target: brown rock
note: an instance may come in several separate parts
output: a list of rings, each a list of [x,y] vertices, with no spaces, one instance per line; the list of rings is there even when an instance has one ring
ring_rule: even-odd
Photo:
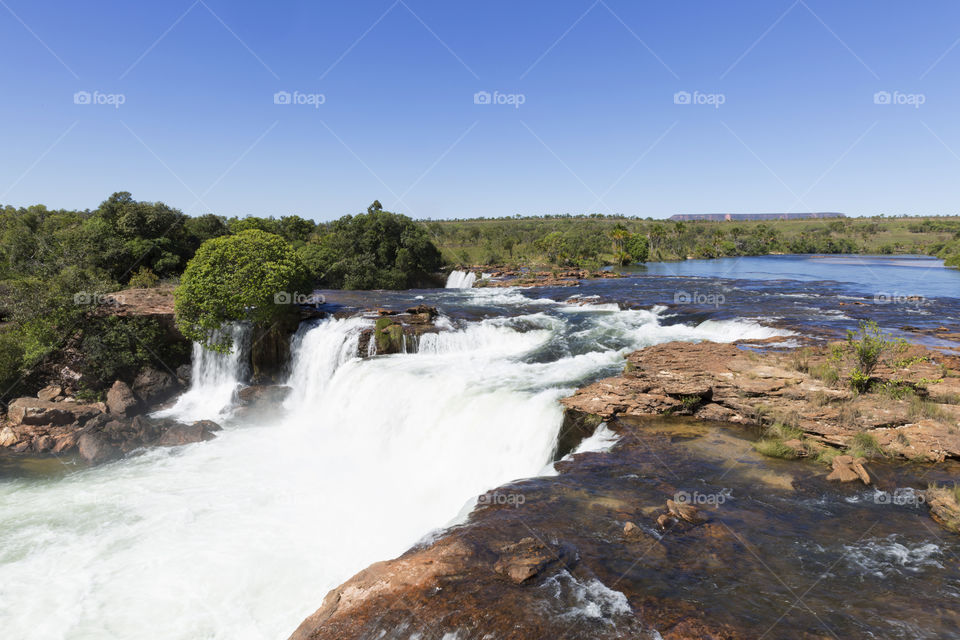
[[[693,524],[700,524],[706,522],[707,518],[703,516],[697,508],[691,505],[678,503],[671,499],[668,499],[666,504],[669,511],[672,515]]]
[[[406,309],[406,314],[417,315],[426,315],[431,319],[439,315],[439,313],[436,307],[421,304],[414,307]]]
[[[276,406],[283,402],[292,390],[290,387],[278,385],[251,385],[241,389],[238,393],[238,398],[241,405],[263,405]]]
[[[130,387],[122,381],[116,380],[107,393],[107,399],[106,403],[111,414],[123,417],[127,417],[135,411],[139,403]]]
[[[10,426],[0,429],[0,447],[9,447],[17,443],[19,439],[18,435]]]
[[[211,440],[215,437],[214,431],[221,430],[220,426],[213,422],[208,420],[202,420],[189,425],[181,424],[175,424],[166,429],[155,443],[158,446],[175,446]]]
[[[870,478],[862,464],[866,461],[862,458],[854,458],[848,455],[839,455],[834,458],[832,462],[832,471],[826,478],[831,481],[850,482],[860,479],[865,484],[870,484]]]
[[[785,440],[783,444],[793,450],[795,457],[805,457],[808,453],[806,448],[802,441],[798,439],[791,439],[789,440]]]
[[[58,385],[50,385],[38,391],[37,395],[38,399],[46,401],[55,401],[62,393],[62,387]]]
[[[55,443],[54,438],[49,435],[41,435],[34,438],[32,445],[34,452],[39,454],[46,453],[52,449]]]
[[[91,464],[98,464],[109,461],[118,457],[120,453],[118,449],[111,444],[102,434],[96,433],[85,433],[79,437],[78,444],[79,453],[82,458]]]
[[[960,507],[952,491],[941,487],[932,487],[925,492],[926,503],[930,509],[930,516],[943,527],[955,533],[960,533]]]
[[[76,447],[79,436],[76,432],[72,432],[60,436],[55,439],[55,443],[52,449],[51,453],[56,454],[66,453]]]
[[[527,537],[514,544],[508,545],[502,548],[500,557],[494,565],[494,571],[507,577],[517,585],[539,574],[549,567],[556,564],[569,564],[571,553],[559,546],[549,546],[531,537]]]
[[[12,425],[67,425],[75,422],[82,423],[107,409],[102,403],[87,404],[45,401],[30,397],[24,397],[15,399],[8,407],[8,419]]]
[[[174,376],[167,372],[148,367],[141,371],[134,380],[132,387],[132,391],[142,404],[147,406],[167,400],[177,391],[178,386]]]

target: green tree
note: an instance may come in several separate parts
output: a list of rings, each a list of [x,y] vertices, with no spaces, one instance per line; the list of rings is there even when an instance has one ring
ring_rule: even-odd
[[[384,211],[379,202],[374,202],[364,214],[343,217],[331,223],[315,245],[308,244],[301,251],[313,274],[327,287],[350,289],[404,289],[424,284],[442,265],[441,254],[431,240],[424,226],[415,222],[406,216]]]
[[[298,254],[282,237],[256,229],[248,229],[237,234],[212,239],[202,244],[188,264],[175,294],[175,309],[177,325],[186,337],[216,351],[227,351],[232,346],[228,337],[213,333],[227,323],[237,321],[249,321],[258,326],[267,326],[292,309],[290,302],[298,295],[308,294],[312,289],[307,268]]]
[[[648,239],[644,234],[637,233],[631,234],[626,238],[624,245],[624,249],[630,258],[630,262],[637,263],[641,263],[646,262],[649,256],[649,244]]]

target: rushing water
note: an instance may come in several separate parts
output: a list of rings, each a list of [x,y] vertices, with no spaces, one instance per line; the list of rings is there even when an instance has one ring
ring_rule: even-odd
[[[232,342],[232,347],[229,353],[220,353],[206,349],[196,342],[193,346],[191,380],[191,388],[180,396],[172,407],[155,413],[156,417],[172,417],[185,422],[207,419],[212,420],[223,419],[235,401],[237,392],[248,373],[246,356],[249,347],[250,327],[246,325],[237,323],[222,332],[216,332],[214,339],[219,340],[222,333],[228,334]]]
[[[293,342],[295,356],[289,383],[294,389],[282,414],[269,424],[242,424],[228,419],[217,440],[175,449],[151,450],[116,463],[43,481],[13,478],[0,484],[0,619],[10,638],[130,638],[149,628],[152,638],[279,638],[290,632],[331,588],[371,562],[396,555],[432,529],[448,523],[481,492],[508,481],[538,474],[551,460],[562,415],[557,399],[588,378],[617,371],[624,351],[670,339],[719,340],[777,335],[778,331],[754,323],[729,320],[663,325],[663,309],[622,311],[614,305],[582,306],[528,298],[510,291],[471,290],[476,302],[513,306],[515,315],[461,323],[458,329],[424,338],[420,353],[359,360],[355,357],[358,334],[370,322],[359,318],[327,320],[301,330]],[[193,417],[221,411],[218,398],[229,381],[230,359],[202,357],[193,387],[173,412]]]
[[[417,353],[357,359],[359,334],[373,322],[361,316],[303,325],[292,342],[291,396],[272,419],[250,423],[232,417],[230,406],[243,372],[244,329],[234,328],[237,351],[225,356],[196,351],[192,387],[168,413],[183,419],[216,418],[225,426],[214,441],[170,449],[153,449],[92,470],[69,466],[62,473],[0,475],[0,636],[7,638],[284,638],[318,605],[328,590],[372,562],[397,555],[422,537],[460,517],[483,491],[519,478],[549,474],[562,413],[556,400],[587,381],[619,371],[625,352],[669,340],[720,341],[790,335],[788,330],[764,325],[772,320],[797,326],[816,322],[825,298],[792,298],[788,295],[808,284],[713,280],[735,304],[672,304],[675,288],[690,285],[690,278],[642,275],[634,278],[593,282],[575,290],[470,289],[464,275],[451,290],[366,294],[339,292],[328,297],[342,307],[425,302],[441,307],[444,332],[422,336]],[[583,451],[600,449],[614,441],[605,429],[581,446]],[[909,562],[925,548],[896,540]],[[956,300],[937,301],[956,317]]]
[[[469,271],[453,270],[449,275],[445,286],[449,289],[468,289],[472,287],[476,279],[476,274]]]

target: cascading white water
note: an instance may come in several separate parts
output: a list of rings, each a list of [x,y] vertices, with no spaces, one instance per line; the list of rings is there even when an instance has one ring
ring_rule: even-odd
[[[776,330],[740,322],[661,326],[661,311],[626,311],[598,305],[577,306],[527,298],[508,291],[485,295],[502,307],[514,305],[519,316],[469,323],[441,334],[424,336],[417,353],[366,359],[356,357],[360,333],[371,321],[330,319],[302,329],[293,342],[292,393],[274,419],[259,425],[226,421],[216,440],[180,448],[149,450],[140,455],[50,481],[10,480],[0,483],[0,624],[4,638],[55,639],[152,637],[159,640],[284,638],[321,602],[327,591],[370,563],[398,555],[431,530],[449,522],[480,493],[509,481],[540,473],[551,459],[562,416],[557,399],[588,378],[617,370],[625,350],[672,339],[694,340],[774,335]],[[192,392],[201,407],[202,391],[222,388],[198,374]],[[225,393],[209,406],[223,408]],[[208,363],[202,371],[222,370]]]
[[[476,274],[469,271],[454,270],[449,275],[446,283],[445,288],[450,289],[467,289],[472,288],[476,278]]]
[[[190,422],[203,419],[216,420],[220,419],[233,403],[235,394],[247,373],[246,354],[249,346],[250,328],[248,324],[236,323],[216,332],[215,339],[224,334],[229,334],[233,345],[230,353],[225,354],[206,349],[198,343],[193,343],[191,385],[188,391],[181,396],[173,406],[155,413],[155,417],[171,417],[184,422]]]

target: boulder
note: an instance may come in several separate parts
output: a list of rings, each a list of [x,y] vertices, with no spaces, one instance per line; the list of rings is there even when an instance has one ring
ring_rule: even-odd
[[[421,304],[407,309],[405,313],[410,314],[408,322],[412,324],[430,324],[439,314],[439,313],[436,307]]]
[[[172,374],[149,367],[139,373],[133,382],[132,391],[144,406],[148,406],[165,401],[177,392],[178,385]]]
[[[77,432],[70,432],[57,437],[56,438],[51,453],[58,454],[69,452],[77,446],[79,435]]]
[[[831,481],[849,482],[858,480],[862,480],[866,484],[870,484],[871,480],[863,465],[865,462],[865,458],[854,458],[848,455],[839,455],[834,458],[832,462],[832,471],[826,478]]]
[[[50,385],[40,390],[37,394],[37,398],[46,401],[53,401],[62,395],[62,387],[58,385]]]
[[[175,446],[211,440],[215,437],[214,432],[222,428],[214,422],[207,420],[202,420],[189,425],[183,424],[174,424],[164,431],[164,432],[154,444],[158,446]]]
[[[10,426],[0,429],[0,447],[9,447],[17,443],[19,439],[18,435]]]
[[[81,457],[91,464],[99,464],[117,458],[120,454],[119,450],[110,443],[105,436],[99,433],[85,433],[80,436],[77,444],[79,451]]]
[[[960,533],[960,508],[955,493],[949,488],[933,486],[925,492],[925,499],[929,508],[931,517],[943,527],[955,533]]]
[[[41,454],[46,453],[53,449],[55,442],[54,438],[49,435],[41,435],[34,438],[32,443],[32,447],[35,453]]]
[[[515,584],[520,584],[556,565],[565,567],[572,566],[577,560],[575,552],[561,545],[555,546],[543,543],[531,537],[526,537],[516,543],[507,545],[501,548],[499,557],[493,567],[496,572],[508,578]]]
[[[278,385],[251,385],[241,389],[238,393],[238,397],[240,404],[245,406],[260,405],[269,405],[276,406],[283,402],[292,390],[290,387]]]
[[[103,403],[88,404],[59,402],[48,401],[30,397],[22,397],[11,402],[8,408],[8,420],[13,425],[52,425],[59,426],[71,424],[75,422],[82,423],[107,410]]]
[[[667,508],[671,515],[681,519],[692,524],[700,524],[706,522],[707,518],[700,513],[699,509],[689,504],[675,502],[674,500],[668,499],[666,503]]]
[[[123,417],[127,417],[136,411],[139,403],[137,399],[130,387],[123,381],[117,380],[108,391],[106,404],[111,414]]]

